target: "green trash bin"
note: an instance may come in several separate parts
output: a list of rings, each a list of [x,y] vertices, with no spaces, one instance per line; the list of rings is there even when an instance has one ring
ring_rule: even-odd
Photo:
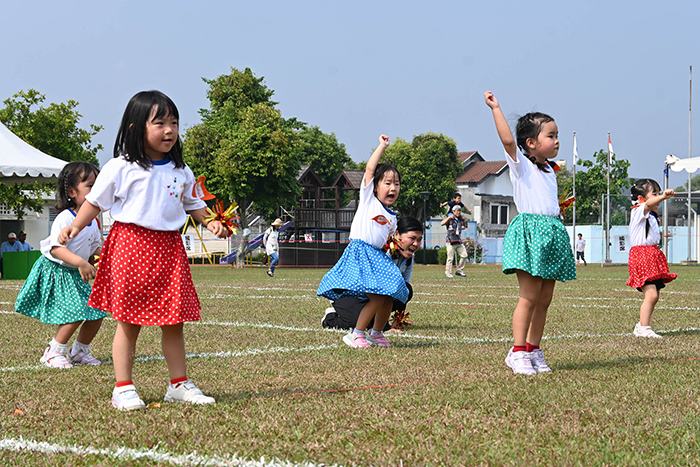
[[[11,252],[7,252],[2,254],[3,262],[3,269],[4,273],[3,277],[6,279],[26,280],[36,260],[41,256],[41,252],[37,250],[31,250],[33,251]]]

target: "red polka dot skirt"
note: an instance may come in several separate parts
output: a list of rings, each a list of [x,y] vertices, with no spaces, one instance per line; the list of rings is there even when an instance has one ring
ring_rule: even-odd
[[[178,231],[155,231],[132,224],[115,222],[102,249],[97,274],[88,305],[111,314],[116,320],[132,324],[159,326],[199,320],[201,306],[195,290],[181,237]]]
[[[627,285],[636,288],[642,287],[647,282],[662,280],[665,284],[675,280],[678,274],[669,272],[667,260],[662,250],[656,246],[640,246],[631,247],[629,254],[628,266],[630,277],[627,282]]]

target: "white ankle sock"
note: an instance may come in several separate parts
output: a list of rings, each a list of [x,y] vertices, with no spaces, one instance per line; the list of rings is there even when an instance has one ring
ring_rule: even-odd
[[[49,345],[52,351],[57,351],[63,353],[61,354],[66,354],[68,350],[68,344],[63,344],[59,343],[54,339],[53,338]]]
[[[77,339],[74,342],[72,349],[72,355],[75,355],[80,352],[89,353],[90,349],[90,344],[84,344],[80,343]]]

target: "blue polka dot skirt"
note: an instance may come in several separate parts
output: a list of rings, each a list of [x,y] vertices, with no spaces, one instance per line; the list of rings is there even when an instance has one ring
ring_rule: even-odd
[[[333,300],[337,300],[344,296],[365,297],[365,293],[391,296],[396,300],[406,303],[409,292],[401,273],[389,256],[371,245],[359,239],[352,239],[339,260],[331,270],[325,274],[318,288],[317,295]]]
[[[503,246],[503,259],[502,266],[504,274],[511,274],[519,270],[525,271],[534,276],[563,282],[576,279],[576,273],[575,260],[567,231],[558,217],[547,216],[527,213],[520,213],[511,222],[506,233]]]
[[[108,314],[94,308],[88,307],[87,303],[91,292],[91,285],[83,281],[78,269],[63,266],[49,260],[42,255],[35,263],[16,300],[15,309],[18,313],[40,320],[42,323],[59,325],[81,321],[91,321],[103,318]]]

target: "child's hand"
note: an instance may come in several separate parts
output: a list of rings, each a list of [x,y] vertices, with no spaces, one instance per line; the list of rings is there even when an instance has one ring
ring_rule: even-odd
[[[675,195],[675,191],[672,189],[667,189],[663,191],[662,195],[664,199],[668,199],[674,196]]]
[[[78,228],[71,225],[71,226],[64,227],[61,231],[58,236],[58,242],[63,245],[65,245],[69,239],[73,238],[81,231]]]
[[[384,149],[385,149],[390,145],[390,141],[388,136],[383,134],[379,137],[380,147],[381,147]]]
[[[226,238],[229,232],[227,227],[219,221],[209,221],[206,227],[209,231],[213,233],[216,237],[221,238]]]
[[[495,97],[491,91],[486,91],[484,95],[486,104],[492,109],[498,108],[499,106],[498,100]]]
[[[96,271],[95,267],[88,262],[84,260],[78,267],[79,271],[84,282],[88,282],[90,280],[94,279],[96,275]]]

